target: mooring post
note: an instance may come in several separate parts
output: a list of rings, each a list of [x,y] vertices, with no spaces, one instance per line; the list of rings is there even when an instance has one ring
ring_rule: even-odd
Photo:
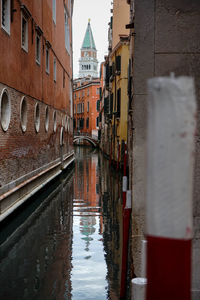
[[[146,298],[146,288],[147,284],[146,273],[146,256],[147,242],[146,240],[142,240],[141,251],[141,277],[138,277],[131,280],[131,300],[145,300]]]
[[[146,201],[146,226],[147,248],[147,300],[187,300],[191,299],[191,251],[192,229],[192,200],[193,178],[194,152],[194,138],[196,126],[196,105],[193,78],[185,77],[174,78],[173,76],[168,78],[155,78],[148,81],[148,110],[147,143]]]

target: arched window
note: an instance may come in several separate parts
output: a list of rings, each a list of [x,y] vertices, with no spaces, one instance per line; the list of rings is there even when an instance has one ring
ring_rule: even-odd
[[[24,133],[26,131],[27,123],[27,102],[25,97],[23,97],[20,104],[20,114],[21,128]]]
[[[35,114],[34,118],[35,122],[35,129],[37,133],[39,132],[40,124],[40,114],[39,103],[36,103],[35,108]]]
[[[5,89],[4,89],[1,94],[0,99],[0,107],[1,125],[3,130],[6,132],[9,126],[11,115],[11,104],[9,95],[7,90]]]
[[[49,110],[48,106],[46,106],[45,111],[45,130],[47,133],[49,126]]]
[[[56,132],[57,126],[57,122],[56,111],[54,111],[53,114],[53,131]]]

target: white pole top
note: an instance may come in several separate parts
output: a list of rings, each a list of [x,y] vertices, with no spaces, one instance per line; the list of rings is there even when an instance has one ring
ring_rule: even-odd
[[[194,146],[194,138],[196,126],[196,107],[194,85],[193,79],[188,77],[183,77],[175,78],[172,76],[168,78],[156,78],[148,80],[148,117],[147,140],[146,205],[146,234],[154,236],[185,239],[190,239],[192,236],[192,192],[193,184]]]

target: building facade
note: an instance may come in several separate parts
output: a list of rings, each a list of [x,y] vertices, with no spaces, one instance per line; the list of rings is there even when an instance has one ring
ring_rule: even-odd
[[[141,277],[141,241],[144,237],[145,191],[145,163],[146,159],[145,150],[146,143],[147,97],[147,79],[160,76],[169,76],[172,71],[177,76],[189,76],[194,77],[198,110],[197,119],[197,129],[195,137],[196,146],[195,159],[194,181],[193,204],[193,216],[194,232],[192,252],[192,300],[200,299],[200,261],[199,257],[200,249],[200,193],[199,189],[200,171],[200,150],[199,146],[200,124],[199,112],[200,98],[200,56],[199,52],[200,46],[199,38],[200,30],[200,5],[199,1],[193,0],[189,2],[176,0],[164,1],[146,0],[142,1],[126,0],[130,5],[130,10],[131,16],[130,23],[134,28],[130,29],[131,49],[131,64],[129,98],[130,96],[129,127],[130,141],[128,150],[129,154],[129,182],[131,182],[133,210],[132,227],[133,232],[132,236],[134,271],[137,277]]]
[[[73,130],[72,107],[72,38],[71,30],[72,24],[73,1],[69,0],[64,1],[48,0],[33,1],[29,0],[20,1],[16,0],[2,0],[0,8],[1,21],[0,30],[0,65],[1,69],[0,76],[0,108],[1,112],[0,119],[1,124],[0,133],[1,148],[0,155],[0,166],[1,170],[0,181],[0,220],[4,218],[47,182],[57,175],[64,168],[73,161],[72,134]]]
[[[101,88],[99,79],[91,79],[90,77],[86,78],[78,79],[74,80],[74,132],[79,134],[80,133],[89,135],[97,139],[98,138],[99,120],[100,102]]]
[[[123,165],[124,161],[124,156],[127,140],[128,97],[127,93],[129,53],[129,39],[127,33],[129,32],[125,27],[129,13],[129,8],[126,2],[119,0],[115,0],[113,3],[113,13],[109,25],[108,38],[109,36],[108,47],[109,52],[104,63],[104,86],[102,90],[103,91],[101,101],[101,121],[100,125],[101,129],[101,137],[100,146],[102,150],[109,158],[111,162],[119,167]],[[120,22],[117,21],[120,16]]]
[[[79,78],[75,79],[73,88],[74,94],[74,134],[83,135],[88,135],[98,140],[99,120],[100,103],[101,91],[101,82],[98,76],[98,67],[97,52],[89,19],[81,49],[80,57],[79,62]]]

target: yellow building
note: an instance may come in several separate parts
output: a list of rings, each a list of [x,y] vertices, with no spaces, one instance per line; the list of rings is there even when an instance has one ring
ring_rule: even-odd
[[[123,0],[113,0],[113,6],[111,19],[109,24],[108,37],[109,44],[108,48],[109,52],[107,57],[105,57],[104,70],[105,77],[104,78],[104,84],[101,101],[100,124],[100,134],[101,138],[100,143],[100,147],[102,150],[117,167],[122,166],[124,162],[125,144],[127,141],[127,130],[128,108],[128,97],[127,93],[128,83],[128,69],[130,53],[129,52],[129,31],[126,26],[129,21],[129,14],[130,16],[129,6],[127,2]]]
[[[127,90],[128,76],[129,50],[129,41],[127,36],[121,36],[119,41],[113,50],[110,56],[112,66],[111,70],[112,70],[110,78],[111,85],[110,104],[111,124],[110,122],[111,128],[110,132],[112,133],[111,138],[111,158],[114,163],[118,163],[123,164],[123,154],[125,145],[127,142],[127,130],[128,108],[128,99]]]

